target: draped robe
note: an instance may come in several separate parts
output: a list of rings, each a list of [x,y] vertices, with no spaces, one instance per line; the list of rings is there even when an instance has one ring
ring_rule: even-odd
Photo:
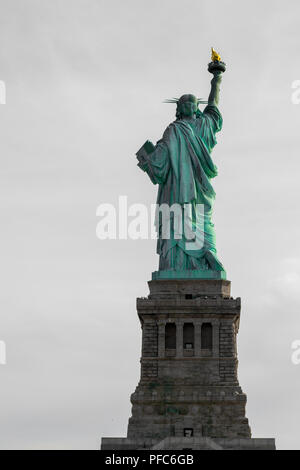
[[[216,105],[208,105],[193,122],[183,119],[178,119],[170,124],[164,133],[162,139],[158,141],[153,151],[140,161],[139,165],[143,171],[147,172],[152,182],[159,185],[157,204],[178,204],[183,208],[185,204],[190,204],[192,228],[198,241],[201,239],[200,247],[192,248],[184,234],[179,240],[174,237],[174,230],[171,230],[171,236],[168,240],[162,237],[162,224],[158,217],[156,224],[156,229],[158,233],[157,252],[160,256],[159,270],[211,270],[220,271],[225,270],[217,257],[214,225],[211,220],[213,204],[215,193],[210,180],[217,175],[217,169],[210,156],[211,151],[217,142],[215,136],[222,128],[222,116]],[[198,210],[201,203],[202,210]]]

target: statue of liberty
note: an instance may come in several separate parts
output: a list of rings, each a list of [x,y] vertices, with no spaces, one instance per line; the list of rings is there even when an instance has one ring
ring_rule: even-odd
[[[169,237],[164,237],[161,217],[156,218],[156,228],[158,236],[157,249],[159,256],[159,271],[152,274],[152,279],[178,279],[183,278],[226,279],[226,274],[223,266],[217,256],[215,230],[212,221],[212,213],[215,193],[210,180],[217,175],[217,169],[211,157],[211,152],[216,144],[216,133],[222,129],[222,117],[218,108],[220,84],[225,67],[218,54],[212,48],[212,61],[207,69],[213,74],[208,102],[197,99],[193,94],[185,94],[178,99],[166,100],[177,105],[176,112],[176,120],[169,125],[165,131],[162,138],[155,146],[148,140],[137,153],[138,166],[147,173],[153,183],[159,185],[157,200],[157,208],[175,205],[181,209],[182,220],[187,210],[191,229],[195,236],[195,247],[190,243],[191,239],[185,231],[180,237],[176,236],[177,231],[174,225],[175,216],[171,211],[170,218],[171,229]],[[207,104],[202,113],[199,109],[198,104]]]

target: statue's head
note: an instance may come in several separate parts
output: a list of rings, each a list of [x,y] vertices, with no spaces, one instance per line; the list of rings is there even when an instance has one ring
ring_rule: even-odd
[[[185,117],[192,117],[195,115],[199,118],[202,114],[198,107],[199,104],[207,104],[208,102],[200,98],[196,98],[193,94],[184,94],[179,99],[177,98],[168,99],[163,102],[168,103],[173,103],[177,105],[176,112],[176,118],[181,119]]]
[[[176,116],[179,120],[185,117],[192,117],[197,114],[198,106],[198,100],[194,95],[190,94],[185,94],[180,97],[177,103]]]

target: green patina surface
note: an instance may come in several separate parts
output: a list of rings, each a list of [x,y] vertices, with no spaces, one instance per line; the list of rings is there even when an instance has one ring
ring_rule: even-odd
[[[207,269],[208,270],[173,270],[175,271],[170,270],[166,270],[156,271],[152,273],[152,280],[167,279],[205,279],[226,280],[226,273],[224,270],[220,271],[215,271]]]
[[[184,95],[177,101],[176,120],[169,125],[162,137],[155,146],[149,141],[137,152],[138,166],[147,173],[153,184],[159,184],[157,199],[158,208],[165,204],[170,208],[169,217],[170,237],[165,237],[163,224],[161,215],[157,217],[156,228],[158,236],[157,251],[160,257],[159,262],[159,271],[152,273],[152,279],[226,279],[226,272],[217,255],[215,229],[212,220],[213,205],[215,194],[211,181],[217,174],[217,169],[211,157],[211,152],[216,144],[216,133],[221,130],[223,121],[218,106],[220,85],[222,73],[218,70],[212,70],[213,76],[208,103],[202,113],[198,108],[199,101],[194,95]],[[185,223],[188,219],[190,229],[195,235],[195,241],[191,243],[191,231],[187,233]],[[172,210],[173,205],[179,206],[179,215]],[[177,221],[181,219],[180,236],[179,238]]]

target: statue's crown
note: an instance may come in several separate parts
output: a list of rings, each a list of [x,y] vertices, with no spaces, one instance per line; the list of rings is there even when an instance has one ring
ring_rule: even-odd
[[[192,95],[183,95],[179,98],[173,98],[164,100],[164,103],[170,103],[177,104],[180,102],[181,102],[185,101],[187,96],[194,96]],[[207,104],[208,102],[208,101],[201,99],[203,98],[198,98],[194,97],[197,104]]]

